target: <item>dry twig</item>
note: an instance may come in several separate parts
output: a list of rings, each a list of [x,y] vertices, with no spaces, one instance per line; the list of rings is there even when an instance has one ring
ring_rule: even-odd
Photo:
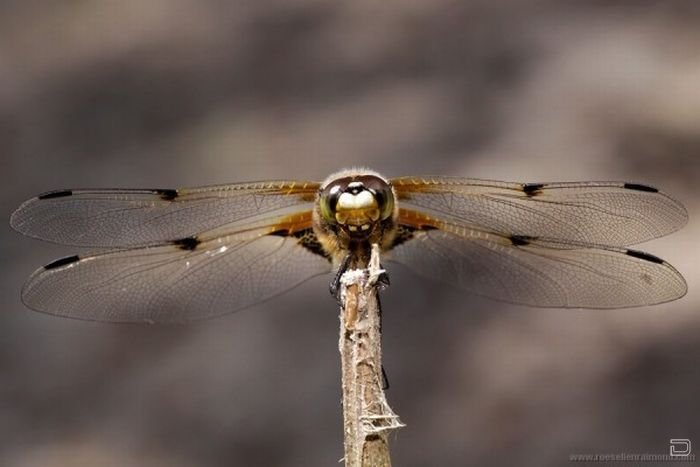
[[[378,246],[373,245],[370,262],[367,269],[355,269],[346,271],[340,279],[340,296],[341,300],[339,349],[341,353],[345,460],[346,467],[387,467],[391,465],[388,444],[388,436],[390,432],[403,426],[398,417],[389,406],[384,393],[382,373],[381,352],[380,308],[378,294],[380,276],[383,272],[380,266]]]

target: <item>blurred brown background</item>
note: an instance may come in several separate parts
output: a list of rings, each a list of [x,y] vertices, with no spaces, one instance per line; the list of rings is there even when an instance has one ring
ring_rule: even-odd
[[[53,2],[6,0],[0,3],[0,149],[3,178],[0,210],[5,218],[25,199],[45,190],[67,187],[170,187],[277,178],[321,179],[341,167],[367,165],[387,175],[442,174],[528,181],[567,180],[631,180],[657,185],[686,204],[692,220],[682,232],[642,247],[671,261],[687,277],[690,292],[683,300],[651,308],[613,311],[537,310],[486,301],[396,270],[384,299],[385,363],[391,381],[390,402],[407,426],[391,442],[395,466],[567,465],[569,453],[668,453],[669,438],[689,438],[700,451],[700,311],[699,306],[700,126],[700,4],[696,1],[445,1],[326,2],[315,0],[248,2],[178,0]],[[119,326],[66,320],[27,311],[19,301],[20,286],[35,267],[76,251],[23,238],[5,225],[0,232],[0,465],[9,467],[98,466],[338,466],[342,448],[336,306],[327,293],[328,277],[314,280],[288,294],[248,310],[212,321],[186,326]]]

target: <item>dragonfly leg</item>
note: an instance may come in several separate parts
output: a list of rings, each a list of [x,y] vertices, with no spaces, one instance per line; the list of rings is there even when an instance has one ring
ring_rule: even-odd
[[[389,380],[384,366],[382,364],[381,368],[382,380],[382,388],[383,390],[387,390],[391,387],[390,386]]]
[[[382,270],[382,271],[378,278],[378,283],[380,287],[380,290],[383,290],[390,286],[390,281],[389,276],[386,270],[383,266],[384,265],[379,265]]]
[[[340,283],[342,275],[346,272],[350,264],[351,259],[351,255],[347,254],[343,259],[335,275],[330,284],[329,289],[331,295],[340,303],[339,291],[340,293]]]
[[[387,288],[390,284],[389,276],[384,267],[380,263],[380,268],[382,271],[379,275],[377,279],[377,285],[379,290],[383,290]],[[383,364],[381,367],[382,386],[382,390],[389,390],[390,385],[387,373]],[[381,335],[382,329],[383,317],[383,313],[380,299],[377,293],[377,302],[379,325],[379,332]]]

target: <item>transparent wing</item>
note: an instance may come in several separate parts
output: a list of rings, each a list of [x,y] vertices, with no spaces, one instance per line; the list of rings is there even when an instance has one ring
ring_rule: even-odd
[[[547,238],[564,242],[618,246],[632,245],[669,234],[683,226],[688,218],[685,208],[678,202],[652,187],[633,183],[611,182],[533,183],[515,183],[444,177],[428,177],[424,178],[404,177],[391,180],[402,207],[421,211],[425,214],[482,231]]]
[[[14,212],[10,222],[12,227],[25,235],[61,244],[102,248],[119,248],[152,245],[166,241],[190,236],[234,223],[255,224],[262,216],[281,215],[290,210],[310,209],[319,184],[314,182],[277,181],[272,182],[246,183],[176,190],[170,189],[63,190],[45,193],[27,201]]]
[[[438,230],[416,231],[413,236],[387,253],[386,259],[404,264],[417,273],[431,279],[443,281],[474,293],[503,301],[540,307],[591,308],[618,308],[657,304],[679,298],[685,294],[687,289],[684,279],[671,265],[660,259],[646,253],[614,247],[595,247],[591,245],[576,245],[549,240],[520,237],[509,238],[484,232],[455,228],[453,232]]]
[[[254,238],[219,237],[199,244],[191,251],[176,245],[168,245],[111,252],[90,256],[64,258],[36,271],[24,286],[22,294],[23,300],[28,307],[38,311],[79,319],[118,322],[176,322],[213,317],[238,310],[285,291],[314,276],[330,271],[331,265],[325,258],[311,252],[299,244],[300,240],[294,237],[267,235]]]

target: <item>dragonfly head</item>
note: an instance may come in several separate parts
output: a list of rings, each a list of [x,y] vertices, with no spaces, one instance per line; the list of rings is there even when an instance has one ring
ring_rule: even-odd
[[[318,200],[318,207],[323,221],[337,226],[350,237],[369,237],[379,224],[393,216],[395,207],[394,196],[391,185],[383,178],[374,174],[360,174],[346,175],[329,180],[322,186]]]

